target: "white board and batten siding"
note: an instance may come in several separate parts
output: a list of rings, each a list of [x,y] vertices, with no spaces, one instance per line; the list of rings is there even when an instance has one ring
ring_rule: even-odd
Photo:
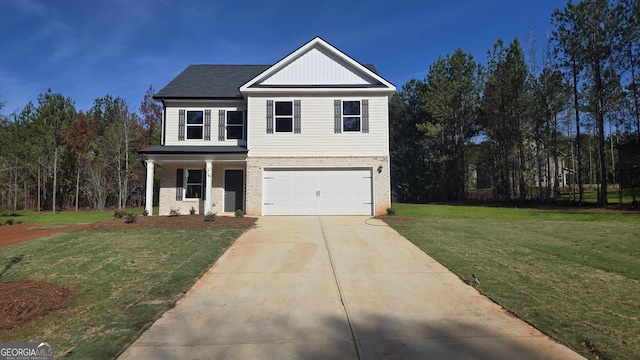
[[[323,48],[317,47],[310,50],[267,78],[260,82],[261,86],[278,85],[300,85],[304,86],[313,85],[322,85],[326,86],[337,85],[369,85],[375,81],[346,63],[333,54]]]
[[[274,168],[263,170],[263,198],[262,215],[373,215],[372,169],[342,168]]]
[[[389,154],[388,131],[388,97],[384,95],[361,94],[345,96],[317,95],[297,96],[285,97],[251,96],[248,100],[248,111],[250,115],[248,129],[248,142],[251,156],[385,156]],[[368,99],[369,115],[369,133],[343,131],[335,134],[334,127],[334,100],[348,101]],[[279,132],[267,133],[266,128],[267,106],[267,100],[280,101],[289,101],[300,100],[301,126],[301,133],[287,132]]]

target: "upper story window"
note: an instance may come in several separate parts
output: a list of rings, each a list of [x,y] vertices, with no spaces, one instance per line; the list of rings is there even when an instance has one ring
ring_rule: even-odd
[[[244,137],[244,111],[226,111],[226,139],[235,139],[242,140]]]
[[[369,99],[355,100],[346,100],[334,99],[334,133],[353,132],[369,133]]]
[[[275,101],[275,132],[293,132],[293,102],[289,101]]]
[[[202,140],[204,132],[204,112],[200,110],[198,111],[187,111],[186,114],[187,119],[186,124],[186,139],[198,139]]]
[[[360,101],[343,101],[342,104],[343,110],[342,108],[343,131],[348,132],[350,131],[357,132],[361,131],[361,105]]]

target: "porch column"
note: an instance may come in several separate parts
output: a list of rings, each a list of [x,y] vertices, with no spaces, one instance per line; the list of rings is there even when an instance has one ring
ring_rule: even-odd
[[[145,207],[145,211],[147,212],[148,216],[152,216],[153,210],[153,186],[154,168],[154,164],[153,160],[146,160],[147,169],[146,176],[146,184]]]
[[[204,205],[204,209],[205,215],[211,213],[212,193],[212,160],[205,160],[206,164],[206,181],[205,198],[206,200]]]

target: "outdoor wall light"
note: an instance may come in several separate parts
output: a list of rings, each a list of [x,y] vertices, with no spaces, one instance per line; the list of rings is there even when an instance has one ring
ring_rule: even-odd
[[[377,169],[377,172],[380,173],[381,173],[383,168],[381,164]]]

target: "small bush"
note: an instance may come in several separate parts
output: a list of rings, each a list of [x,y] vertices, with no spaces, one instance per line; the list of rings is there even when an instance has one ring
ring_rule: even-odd
[[[243,218],[244,216],[244,212],[240,209],[239,209],[235,211],[235,217],[238,218]]]
[[[7,219],[5,223],[7,225],[12,225],[14,224],[14,220],[12,219]]]
[[[136,219],[136,216],[132,213],[127,213],[125,221],[126,224],[130,224],[135,223]]]
[[[143,213],[141,214],[144,216],[149,216],[149,211],[148,213],[147,209],[144,209]]]
[[[214,216],[215,218],[216,213],[208,212],[205,216],[204,220],[205,222],[209,222],[214,221]]]
[[[396,211],[392,207],[388,207],[386,210],[387,215],[391,216],[395,216],[396,215]]]
[[[169,217],[176,217],[180,215],[180,213],[178,209],[171,209],[169,213]]]
[[[196,213],[196,209],[192,206],[190,210],[189,211],[190,215],[194,215]]]
[[[120,219],[126,215],[128,214],[123,210],[116,210],[114,213],[114,218],[119,219]]]

